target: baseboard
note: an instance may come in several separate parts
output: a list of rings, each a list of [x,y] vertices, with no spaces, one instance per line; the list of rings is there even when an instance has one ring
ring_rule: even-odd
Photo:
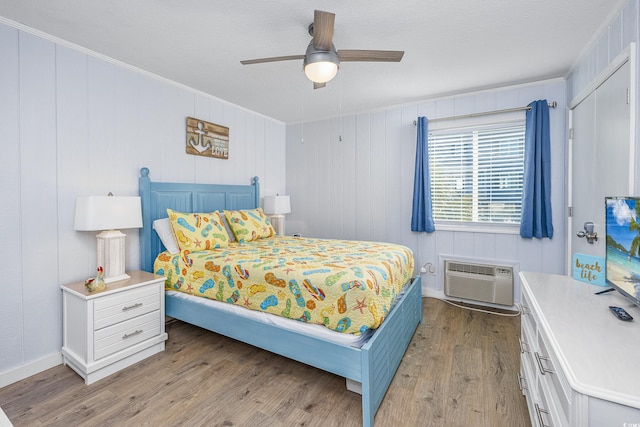
[[[422,296],[424,297],[440,299],[445,299],[447,298],[442,290],[437,290],[429,288],[428,288],[424,285],[423,284],[422,292]]]
[[[8,418],[2,409],[1,407],[0,410],[0,427],[13,427],[13,425]]]
[[[1,388],[24,379],[51,368],[62,364],[62,354],[59,352],[49,356],[0,374],[0,388]],[[3,427],[1,423],[0,427]]]

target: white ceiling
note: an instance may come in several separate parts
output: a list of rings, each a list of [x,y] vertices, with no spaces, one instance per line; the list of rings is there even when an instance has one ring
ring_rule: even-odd
[[[355,0],[247,0],[233,1],[211,0],[54,0],[0,0],[0,16],[241,106],[287,123],[320,119],[463,92],[565,76],[587,45],[621,4],[619,0],[429,0],[393,1]],[[301,60],[241,66],[240,60],[276,56],[303,54],[310,39],[306,29],[312,21],[314,8],[336,13],[333,41],[337,49],[405,50],[401,63],[343,63],[337,77],[323,89],[315,90],[303,74]]]

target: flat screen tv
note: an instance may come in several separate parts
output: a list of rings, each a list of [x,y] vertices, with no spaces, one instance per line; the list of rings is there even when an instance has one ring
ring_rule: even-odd
[[[632,197],[607,197],[605,201],[606,209],[606,283],[617,290],[640,307],[640,198]]]

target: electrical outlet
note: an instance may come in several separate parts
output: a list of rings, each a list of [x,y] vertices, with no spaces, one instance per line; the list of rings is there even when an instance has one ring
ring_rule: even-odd
[[[430,262],[426,262],[420,269],[420,273],[423,274],[427,273],[431,275],[434,275],[436,270],[434,265]]]

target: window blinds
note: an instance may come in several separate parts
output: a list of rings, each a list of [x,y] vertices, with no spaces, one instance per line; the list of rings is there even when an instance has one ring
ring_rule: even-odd
[[[509,124],[491,128],[438,131],[429,134],[429,160],[434,220],[516,224],[520,222],[524,167],[523,163],[525,126]]]

